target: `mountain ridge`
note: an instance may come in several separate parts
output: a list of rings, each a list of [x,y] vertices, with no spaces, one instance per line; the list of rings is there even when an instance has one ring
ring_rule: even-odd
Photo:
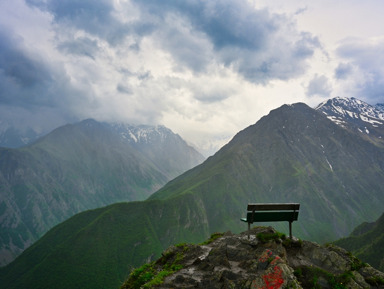
[[[365,222],[356,227],[349,236],[336,241],[335,244],[348,250],[355,254],[356,256],[364,261],[369,263],[376,268],[384,272],[384,212],[376,221],[372,222]]]
[[[115,286],[126,277],[128,266],[135,267],[158,257],[169,245],[184,242],[201,242],[214,232],[239,232],[247,227],[238,220],[245,215],[247,202],[297,202],[301,204],[299,221],[292,224],[296,237],[323,242],[332,241],[346,235],[362,222],[376,219],[382,212],[384,177],[384,151],[381,146],[332,122],[321,112],[313,109],[304,104],[283,105],[272,111],[253,125],[238,133],[230,142],[214,155],[201,164],[175,178],[155,193],[146,201],[116,204],[90,212],[83,212],[57,226],[56,231],[71,232],[75,222],[83,223],[84,230],[78,230],[74,236],[70,234],[59,240],[54,241],[55,234],[50,231],[9,265],[0,271],[0,280],[12,284],[40,284],[39,288],[43,288],[42,279],[58,285],[63,284],[63,288],[98,288]],[[288,225],[276,223],[276,228],[285,233]],[[40,265],[32,268],[24,265],[34,260]],[[42,254],[48,247],[51,251],[48,256]],[[66,259],[64,263],[57,262],[59,256]],[[18,272],[29,272],[21,277]],[[118,253],[115,248],[121,248]],[[82,271],[82,277],[77,276]],[[53,263],[55,270],[51,269]]]
[[[90,119],[76,124],[69,124],[55,130],[28,146],[16,149],[0,148],[0,209],[1,228],[0,239],[0,264],[6,264],[50,228],[69,217],[81,211],[107,205],[115,202],[139,200],[143,200],[173,177],[202,161],[202,156],[169,130],[163,131],[169,135],[161,148],[155,151],[164,153],[154,157],[151,153],[151,142],[142,150],[132,146],[108,125]],[[168,145],[174,153],[169,161],[170,153],[166,151]]]

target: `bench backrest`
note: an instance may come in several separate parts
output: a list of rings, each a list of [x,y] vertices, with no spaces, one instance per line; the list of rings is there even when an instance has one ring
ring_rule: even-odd
[[[294,211],[274,212],[270,211],[266,212],[265,211],[261,212],[255,211],[257,212],[248,212],[247,215],[247,221],[251,223],[256,222],[265,222],[286,221],[291,222],[299,220],[298,219],[298,211]]]
[[[300,207],[300,203],[250,203],[249,205],[248,203],[247,211],[298,211]]]
[[[252,204],[248,204],[247,211],[248,209],[247,217],[247,221],[252,223],[255,222],[267,222],[282,221],[286,221],[290,222],[298,220],[298,212],[301,204],[295,203],[262,203],[254,204],[250,203]]]

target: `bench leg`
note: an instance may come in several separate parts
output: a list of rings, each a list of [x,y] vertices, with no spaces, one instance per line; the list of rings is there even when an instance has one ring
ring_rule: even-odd
[[[292,239],[292,222],[289,222],[289,234],[291,241]]]
[[[250,238],[250,224],[248,221],[248,241]]]

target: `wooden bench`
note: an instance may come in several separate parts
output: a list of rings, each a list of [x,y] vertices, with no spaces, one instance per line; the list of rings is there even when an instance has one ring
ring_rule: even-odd
[[[248,222],[248,239],[249,237],[250,225],[254,222],[266,222],[285,221],[289,221],[289,235],[292,240],[292,222],[298,220],[298,216],[300,204],[296,203],[250,203],[247,207],[247,218],[241,218],[241,221]]]

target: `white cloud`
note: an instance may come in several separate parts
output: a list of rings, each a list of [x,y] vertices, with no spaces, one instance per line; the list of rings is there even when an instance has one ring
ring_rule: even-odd
[[[337,54],[340,58],[341,63],[335,73],[340,73],[340,68],[346,75],[340,79],[341,86],[353,96],[374,104],[381,102],[382,104],[384,101],[384,37],[377,37],[375,38],[349,38],[342,41],[337,49]]]
[[[57,124],[91,117],[103,121],[125,121],[133,123],[164,124],[189,141],[208,148],[214,143],[223,144],[236,133],[280,105],[301,101],[313,105],[325,98],[338,95],[361,97],[362,93],[366,99],[382,101],[383,81],[382,39],[369,40],[361,34],[372,37],[383,30],[376,17],[375,1],[341,1],[334,5],[330,1],[318,2],[300,0],[290,1],[247,1],[221,0],[171,1],[51,0],[16,0],[0,2],[0,109],[11,107],[16,111],[35,111],[39,109],[40,114],[28,113],[24,114],[36,119],[28,123],[48,123]],[[349,7],[353,16],[366,15],[371,11],[376,23],[367,20],[357,29],[348,29],[359,25],[343,12]],[[347,36],[359,36],[358,40],[338,41]],[[338,26],[342,15],[344,23]]]

